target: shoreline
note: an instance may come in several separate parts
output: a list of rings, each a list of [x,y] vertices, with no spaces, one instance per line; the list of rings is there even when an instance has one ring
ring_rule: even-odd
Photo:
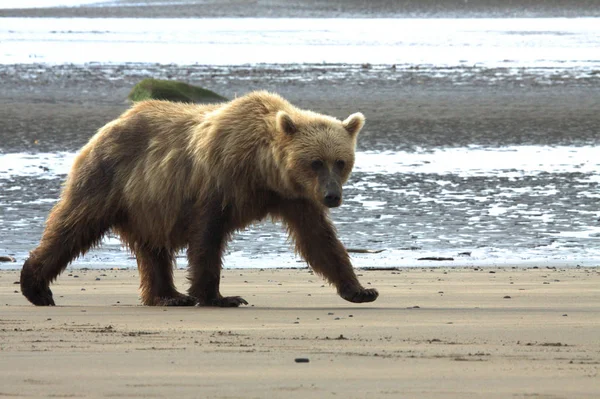
[[[474,261],[470,263],[463,260],[455,261],[421,260],[415,259],[412,265],[402,264],[398,265],[388,264],[381,265],[379,259],[373,259],[372,263],[377,266],[367,266],[357,265],[353,258],[353,267],[356,272],[382,272],[443,269],[449,269],[457,271],[506,270],[534,270],[543,269],[554,270],[559,269],[564,271],[581,269],[600,270],[600,261],[593,259],[566,261],[540,258],[540,259],[518,261],[508,260],[503,262],[483,261]],[[69,264],[62,274],[84,271],[89,272],[124,271],[137,271],[137,265],[133,259],[129,266],[99,266],[95,264],[77,264],[76,262]],[[292,265],[278,266],[249,266],[245,267],[225,265],[222,270],[233,272],[258,271],[311,271],[310,266],[296,266]],[[16,262],[0,262],[0,272],[20,272],[24,259],[18,258]],[[178,266],[173,270],[184,273],[188,270],[187,266]]]
[[[461,398],[551,397],[564,398],[594,398],[600,394],[597,378],[600,374],[600,342],[596,334],[600,325],[600,273],[599,269],[520,269],[500,268],[482,270],[442,268],[357,272],[363,285],[380,289],[380,299],[365,306],[345,302],[319,277],[306,270],[224,270],[221,287],[224,295],[242,295],[251,305],[235,309],[143,307],[138,300],[138,273],[133,270],[80,270],[64,273],[52,287],[58,307],[42,308],[30,305],[13,284],[19,273],[0,271],[0,330],[3,338],[0,344],[0,393],[10,396],[145,397],[199,397],[253,397],[298,398],[312,396],[357,398],[374,395],[378,397]],[[185,273],[175,271],[177,287],[185,289]],[[297,363],[294,359],[308,359],[308,363]]]

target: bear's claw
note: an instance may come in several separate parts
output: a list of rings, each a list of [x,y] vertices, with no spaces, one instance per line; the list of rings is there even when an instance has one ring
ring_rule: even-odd
[[[350,302],[357,303],[371,302],[375,301],[378,297],[379,293],[376,289],[366,289],[362,288],[357,291],[340,293],[340,296],[344,299]]]

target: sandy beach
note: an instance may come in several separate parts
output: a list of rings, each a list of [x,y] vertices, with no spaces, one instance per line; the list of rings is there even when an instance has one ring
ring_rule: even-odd
[[[358,306],[342,301],[329,286],[306,269],[268,270],[224,270],[223,293],[244,296],[251,305],[236,309],[141,307],[138,298],[138,278],[136,270],[67,270],[53,287],[58,307],[40,308],[29,305],[18,290],[18,271],[0,272],[0,397],[121,397],[302,398],[306,397],[501,398],[595,398],[599,397],[600,347],[600,273],[597,269],[513,268],[416,268],[380,271],[359,270],[363,283],[379,289],[382,296],[373,304]],[[185,289],[185,271],[176,271],[178,288]],[[299,363],[295,359],[308,359],[308,363]]]

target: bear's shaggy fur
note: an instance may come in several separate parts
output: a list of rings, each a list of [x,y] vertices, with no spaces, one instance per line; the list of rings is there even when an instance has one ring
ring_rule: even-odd
[[[364,123],[362,113],[353,114],[344,121],[295,107],[278,95],[265,92],[254,92],[227,103],[211,105],[195,105],[152,100],[138,103],[115,120],[102,127],[76,158],[59,201],[50,213],[39,247],[31,252],[23,267],[20,280],[23,294],[35,305],[54,305],[50,284],[72,260],[97,245],[108,230],[112,229],[135,254],[141,278],[141,299],[145,305],[181,305],[238,306],[247,302],[239,297],[222,297],[219,287],[223,253],[231,233],[268,216],[283,221],[299,252],[314,270],[335,286],[341,297],[351,302],[370,302],[378,298],[377,290],[363,288],[358,281],[344,246],[339,242],[326,208],[341,205],[342,185],[347,179],[353,166],[356,138]],[[189,279],[191,284],[187,296],[178,292],[173,283],[173,265],[176,251],[186,247],[189,261]]]

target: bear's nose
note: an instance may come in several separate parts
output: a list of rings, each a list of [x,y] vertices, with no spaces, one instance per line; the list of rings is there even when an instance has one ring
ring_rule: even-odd
[[[340,194],[332,192],[327,192],[324,198],[324,202],[326,206],[330,208],[337,207],[341,205],[341,198]]]

